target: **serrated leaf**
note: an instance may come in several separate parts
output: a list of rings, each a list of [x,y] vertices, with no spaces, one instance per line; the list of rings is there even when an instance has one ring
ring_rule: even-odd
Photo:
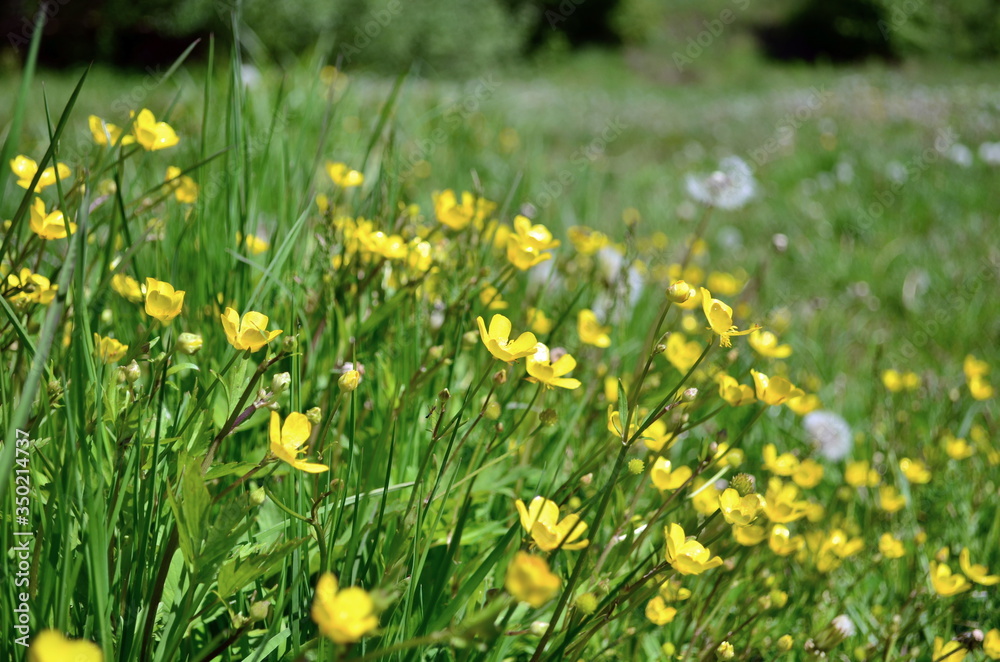
[[[251,555],[244,559],[234,558],[225,562],[219,570],[218,581],[218,591],[223,599],[227,599],[251,583],[280,569],[281,562],[288,554],[308,539],[300,538],[283,543],[278,543],[265,550]]]

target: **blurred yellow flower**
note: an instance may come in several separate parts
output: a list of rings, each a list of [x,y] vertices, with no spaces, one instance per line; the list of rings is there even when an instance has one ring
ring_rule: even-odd
[[[179,143],[179,139],[171,126],[163,121],[157,122],[152,112],[147,109],[143,109],[136,115],[133,111],[131,115],[134,119],[132,126],[132,134],[137,142],[148,151],[154,151],[171,147]]]
[[[38,171],[37,163],[25,155],[19,155],[10,161],[10,166],[13,172],[18,178],[17,185],[25,189],[29,188],[33,179]],[[72,176],[72,171],[66,164],[59,162],[56,167],[51,166],[43,170],[35,189],[37,193],[49,186],[56,184],[58,174],[58,181],[66,182]]]
[[[790,476],[799,468],[799,460],[791,453],[785,453],[778,455],[777,450],[774,444],[769,443],[765,445],[762,456],[764,468],[775,475],[782,476]]]
[[[340,591],[337,578],[333,573],[326,572],[318,579],[315,596],[311,611],[311,617],[319,628],[321,634],[337,643],[343,644],[356,642],[378,627],[378,619],[374,613],[375,609],[374,603],[368,592],[359,587],[350,587]]]
[[[168,166],[165,178],[166,186],[173,190],[176,201],[187,204],[194,204],[197,200],[199,189],[197,183],[189,176],[181,174],[183,170],[174,166]]]
[[[957,573],[953,574],[949,566],[945,563],[940,563],[936,561],[930,561],[931,582],[935,592],[944,597],[949,597],[971,589],[971,584],[964,575]]]
[[[734,537],[739,544],[745,546],[754,546],[764,541],[768,536],[768,531],[766,527],[759,525],[752,525],[748,526],[734,526],[733,531]]]
[[[770,378],[765,374],[750,369],[755,383],[755,389],[757,398],[769,405],[779,405],[784,403],[789,399],[803,396],[804,392],[795,386],[787,379],[781,376]]]
[[[601,348],[606,348],[610,346],[611,340],[608,334],[611,330],[611,326],[602,326],[599,322],[594,312],[588,309],[584,309],[578,312],[577,326],[579,335],[581,342]]]
[[[906,505],[906,500],[904,496],[897,491],[895,487],[891,486],[880,486],[879,491],[880,508],[889,513],[893,513],[898,511]]]
[[[666,544],[665,559],[678,573],[696,575],[701,574],[707,570],[722,565],[723,561],[719,556],[712,557],[710,550],[694,539],[686,539],[684,529],[676,523],[671,523],[665,528]]]
[[[476,318],[482,342],[496,359],[509,363],[521,358],[535,354],[538,341],[532,332],[524,332],[516,339],[511,342],[511,324],[509,319],[502,315],[497,314],[492,317],[488,331],[482,316]]]
[[[605,234],[584,226],[573,226],[568,229],[567,234],[569,239],[579,253],[583,255],[592,255],[611,242]]]
[[[866,460],[860,460],[847,462],[845,469],[845,482],[854,487],[876,487],[881,481],[881,477],[878,472],[870,467],[870,463]]]
[[[362,185],[364,181],[364,176],[361,172],[349,168],[346,164],[339,162],[326,161],[325,168],[328,175],[334,184],[342,188],[350,188]]]
[[[792,347],[789,345],[780,345],[777,336],[771,331],[757,330],[749,335],[748,344],[759,354],[765,357],[782,359],[786,358],[792,354]]]
[[[462,192],[460,203],[453,189],[448,189],[442,192],[433,192],[432,197],[436,216],[439,222],[454,230],[462,230],[474,221],[478,224],[482,223],[496,208],[496,203],[480,197],[475,196],[469,192]]]
[[[710,290],[704,288],[700,288],[703,310],[712,331],[720,336],[720,342],[722,347],[731,347],[731,336],[747,335],[760,328],[756,325],[750,329],[739,331],[733,322],[733,312],[731,307],[718,299],[712,298]]]
[[[966,459],[972,456],[974,452],[974,448],[964,439],[956,438],[948,432],[943,437],[946,453],[951,459],[958,460]]]
[[[888,369],[882,372],[881,377],[884,386],[891,392],[896,393],[906,391],[912,391],[918,389],[921,385],[921,379],[915,372],[908,372],[902,373],[894,369]]]
[[[246,247],[250,255],[257,256],[267,251],[270,246],[266,240],[254,234],[249,234],[244,238],[241,233],[236,233],[236,243],[243,243]]]
[[[556,387],[574,390],[581,386],[581,382],[577,379],[563,376],[575,369],[577,362],[570,354],[565,353],[554,362],[550,362],[550,350],[545,344],[538,342],[535,347],[535,352],[526,358],[526,369],[529,375],[528,381],[544,384],[546,388]]]
[[[305,451],[303,445],[307,442],[312,431],[312,424],[305,414],[296,412],[290,413],[283,423],[279,414],[272,410],[270,416],[269,432],[270,450],[274,456],[295,468],[308,473],[318,473],[328,471],[329,467],[323,464],[308,462],[298,456]]]
[[[966,657],[968,650],[958,641],[954,640],[950,640],[946,642],[940,637],[935,637],[933,645],[933,650],[930,658],[932,662],[961,662]]]
[[[669,335],[665,344],[665,350],[664,354],[668,361],[679,371],[686,374],[695,364],[701,355],[704,348],[695,341],[687,341],[685,336],[679,332],[674,332]]]
[[[523,271],[552,258],[552,254],[547,251],[560,245],[559,241],[553,239],[550,231],[544,226],[540,224],[532,224],[528,218],[518,215],[514,221],[514,231],[508,238],[506,244],[507,259],[517,268]]]
[[[220,317],[228,341],[236,350],[248,350],[255,352],[261,349],[282,333],[282,330],[267,331],[269,320],[268,316],[255,311],[250,311],[244,314],[241,319],[239,313],[228,306],[225,311]]]
[[[5,297],[12,302],[21,302],[36,303],[47,305],[54,299],[58,288],[58,284],[52,284],[48,278],[31,272],[29,268],[22,268],[16,273],[10,273],[5,277],[6,289]]]
[[[119,137],[121,137],[120,144],[125,145],[135,143],[135,138],[131,135],[127,135],[121,138],[122,129],[116,125],[109,122],[106,122],[99,117],[91,114],[88,118],[88,125],[95,143],[102,146],[119,144]]]
[[[991,398],[994,392],[993,388],[986,377],[989,373],[990,369],[988,364],[984,361],[978,359],[973,355],[969,354],[964,358],[963,369],[970,392],[973,398],[977,400],[985,400]]]
[[[800,487],[806,489],[810,489],[817,486],[820,482],[824,474],[824,467],[810,457],[801,461],[791,476],[793,481]]]
[[[693,473],[692,469],[686,465],[682,465],[673,470],[670,460],[663,457],[657,457],[650,471],[650,475],[653,485],[658,489],[662,491],[669,490],[676,490],[689,480]]]
[[[882,534],[879,540],[879,551],[885,558],[892,559],[900,558],[905,555],[905,550],[902,541],[896,538],[890,533],[887,532]]]
[[[559,516],[559,506],[554,502],[540,496],[535,496],[527,508],[519,498],[515,503],[522,526],[531,536],[536,545],[545,552],[557,549],[576,550],[589,546],[589,539],[579,540],[585,533],[588,527],[576,514],[570,514],[560,521]]]
[[[544,312],[540,309],[532,307],[528,309],[528,325],[532,332],[539,335],[545,335],[551,332],[554,325],[554,321],[547,317]]]
[[[931,473],[923,461],[903,457],[899,462],[900,470],[912,484],[927,484],[931,479]]]
[[[800,536],[790,536],[789,530],[784,525],[776,524],[771,530],[769,538],[769,546],[774,553],[780,556],[787,556],[796,552],[804,546],[804,539]]]
[[[103,337],[94,332],[93,337],[96,356],[106,364],[114,363],[123,358],[128,349],[128,345],[123,344],[113,338],[107,337]]]
[[[485,285],[479,294],[480,303],[489,310],[503,310],[508,308],[509,304],[503,300],[502,296],[496,288],[490,285]]]
[[[1000,630],[993,628],[986,633],[983,643],[983,652],[993,660],[1000,660]]]
[[[111,286],[114,291],[131,302],[138,303],[143,300],[143,293],[140,285],[138,281],[124,273],[118,273],[111,277]]]
[[[803,416],[822,407],[822,403],[819,397],[814,394],[804,394],[804,395],[788,399],[785,403],[788,408],[798,415]]]
[[[757,519],[765,505],[765,498],[759,494],[753,493],[741,496],[737,490],[732,488],[727,488],[720,496],[720,508],[726,522],[739,526],[747,526]]]
[[[47,629],[39,633],[31,643],[27,657],[28,662],[103,662],[103,653],[98,645],[89,641],[67,639],[59,630]]]
[[[786,524],[800,519],[808,513],[808,502],[798,500],[799,488],[792,483],[784,483],[778,478],[772,477],[769,481],[765,497],[765,513],[772,522],[779,524]]]
[[[970,560],[970,553],[968,548],[964,547],[959,556],[959,564],[964,574],[972,581],[984,586],[992,586],[1000,583],[1000,575],[990,575],[987,567],[980,564],[972,564]]]
[[[509,593],[521,602],[525,602],[537,609],[557,595],[562,583],[560,578],[551,571],[547,562],[544,558],[522,551],[518,551],[506,570],[505,586]]]
[[[719,508],[719,497],[722,493],[716,486],[715,482],[708,483],[703,479],[694,479],[691,485],[691,489],[693,496],[689,497],[696,511],[706,517],[716,512]]]
[[[76,233],[77,225],[65,218],[63,212],[54,209],[51,213],[46,211],[45,202],[36,196],[30,209],[30,218],[29,225],[32,231],[44,239],[49,240],[61,239],[67,237],[69,233]]]
[[[168,324],[181,313],[186,292],[182,290],[175,291],[172,284],[152,278],[146,278],[146,289],[145,312],[149,315],[157,319],[164,324]]]
[[[664,625],[673,621],[677,613],[677,609],[673,607],[668,606],[662,597],[656,596],[646,604],[645,615],[648,620],[656,625]]]
[[[659,596],[666,602],[673,602],[688,600],[692,594],[691,590],[682,586],[680,581],[676,579],[668,579],[661,584],[658,590]]]
[[[725,373],[721,373],[716,377],[719,384],[719,394],[721,398],[734,407],[752,403],[756,401],[755,392],[749,385],[741,384],[733,377]]]

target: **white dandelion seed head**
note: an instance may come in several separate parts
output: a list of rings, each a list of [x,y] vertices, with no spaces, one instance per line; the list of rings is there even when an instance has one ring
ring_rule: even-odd
[[[973,154],[971,149],[966,145],[959,143],[955,143],[949,147],[945,154],[948,159],[964,168],[970,167],[973,163]]]
[[[853,636],[856,632],[855,626],[849,617],[845,614],[841,614],[834,618],[832,622],[833,627],[845,638]]]
[[[720,169],[706,176],[687,175],[686,188],[690,197],[704,204],[727,210],[734,210],[742,207],[756,194],[756,183],[750,166],[739,157],[729,156],[720,161]]]
[[[852,433],[849,425],[842,417],[835,413],[823,410],[816,410],[805,415],[802,422],[804,429],[821,455],[830,460],[835,461],[842,459],[850,453],[853,443]]]
[[[978,149],[979,157],[985,162],[990,165],[1000,165],[1000,142],[987,142],[981,144]]]

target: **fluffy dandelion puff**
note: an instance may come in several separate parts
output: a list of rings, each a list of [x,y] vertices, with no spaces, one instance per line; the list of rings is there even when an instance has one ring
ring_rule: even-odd
[[[851,430],[847,422],[839,415],[829,411],[819,410],[808,413],[803,419],[803,427],[820,453],[828,459],[834,461],[842,459],[850,453],[852,446],[852,437]]]
[[[756,193],[756,183],[749,165],[739,157],[729,156],[720,161],[720,169],[706,176],[687,175],[686,188],[689,195],[694,199],[704,204],[727,210],[741,209]]]

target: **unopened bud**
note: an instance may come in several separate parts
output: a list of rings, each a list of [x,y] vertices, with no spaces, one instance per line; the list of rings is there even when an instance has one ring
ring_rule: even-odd
[[[308,409],[305,413],[306,418],[314,425],[318,425],[322,419],[322,410],[319,406]]]
[[[543,425],[551,427],[557,423],[558,419],[558,415],[556,411],[551,408],[547,408],[541,412],[540,417],[540,421]]]
[[[694,289],[683,280],[679,280],[668,286],[666,293],[668,298],[675,303],[683,303],[691,299],[695,293]]]
[[[297,347],[297,338],[294,336],[286,336],[282,342],[282,351],[288,353],[294,352]]]
[[[259,487],[249,492],[249,500],[251,505],[258,506],[263,504],[266,500],[266,495],[264,487]]]
[[[349,393],[356,390],[361,380],[361,374],[356,370],[350,370],[341,375],[338,381],[338,385],[341,393]]]
[[[686,402],[693,402],[698,396],[699,392],[697,388],[692,387],[684,390],[682,394],[682,399]]]
[[[437,345],[431,347],[428,351],[428,355],[432,360],[437,361],[441,359],[444,354],[444,349],[442,345]]]
[[[255,622],[265,620],[270,615],[271,609],[271,602],[266,600],[263,601],[255,602],[250,606],[249,613],[249,620]]]
[[[177,341],[177,348],[180,353],[187,355],[192,355],[198,352],[203,347],[203,340],[202,336],[198,334],[185,332],[179,335]]]
[[[501,408],[498,402],[492,400],[484,404],[483,411],[484,417],[490,420],[498,420],[501,413]]]
[[[478,331],[469,331],[462,335],[462,342],[465,346],[470,347],[475,346],[480,340],[480,335]]]
[[[135,383],[141,376],[141,370],[138,364],[134,359],[128,365],[123,368],[125,379],[130,385]]]
[[[506,370],[498,370],[492,377],[493,381],[496,386],[501,386],[507,382],[507,374]]]
[[[276,397],[280,395],[287,390],[291,383],[291,375],[287,371],[273,376],[271,384],[271,392]]]
[[[443,402],[447,402],[451,396],[450,392],[447,388],[443,388],[438,394],[438,399]]]
[[[530,629],[531,634],[539,637],[544,635],[549,626],[549,623],[541,621],[536,621],[531,624]]]
[[[666,345],[662,343],[660,343],[655,346],[653,350],[653,355],[658,355],[664,353],[666,350]]]
[[[794,638],[789,634],[785,634],[778,639],[777,643],[777,647],[778,651],[783,653],[791,650],[794,644]]]

